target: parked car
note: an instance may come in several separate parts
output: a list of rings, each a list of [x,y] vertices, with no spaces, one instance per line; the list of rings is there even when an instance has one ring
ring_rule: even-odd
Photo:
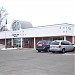
[[[75,49],[74,45],[69,41],[65,40],[54,40],[56,41],[52,41],[50,45],[50,51],[54,53],[54,52],[58,51],[62,51],[60,52],[65,53],[65,51],[74,51]]]
[[[38,52],[44,51],[45,52],[49,52],[50,46],[51,41],[47,40],[41,40],[43,41],[39,41],[36,45],[36,50],[38,50]]]

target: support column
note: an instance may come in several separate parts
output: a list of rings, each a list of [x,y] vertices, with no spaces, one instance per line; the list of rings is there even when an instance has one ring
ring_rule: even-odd
[[[21,49],[22,47],[22,41],[23,39],[21,37]]]
[[[13,47],[13,37],[11,40],[11,44]]]
[[[35,41],[36,41],[34,36],[34,49],[36,48],[36,42]]]
[[[64,36],[64,40],[66,40],[66,36]]]
[[[5,49],[6,47],[6,30],[5,32]]]
[[[72,36],[72,42],[74,45],[74,36]]]
[[[43,41],[43,36],[42,39]]]

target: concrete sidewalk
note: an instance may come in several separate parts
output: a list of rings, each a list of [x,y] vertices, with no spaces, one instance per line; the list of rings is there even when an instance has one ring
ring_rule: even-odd
[[[13,50],[18,48],[3,48],[0,50]]]
[[[3,48],[1,49],[0,50],[34,50],[34,48]]]

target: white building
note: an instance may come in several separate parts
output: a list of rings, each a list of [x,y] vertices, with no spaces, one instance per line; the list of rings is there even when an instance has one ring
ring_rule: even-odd
[[[22,29],[31,28],[32,26],[32,24],[30,22],[26,21],[15,20],[12,24],[11,27],[13,31]]]
[[[64,23],[62,24],[49,25],[45,26],[35,27],[23,29],[18,30],[14,31],[10,30],[12,31],[4,31],[0,32],[0,42],[1,44],[5,44],[5,38],[6,40],[6,47],[10,47],[14,46],[14,47],[29,48],[35,48],[36,47],[36,43],[40,40],[52,40],[61,39],[70,41],[75,44],[75,25],[66,23]]]

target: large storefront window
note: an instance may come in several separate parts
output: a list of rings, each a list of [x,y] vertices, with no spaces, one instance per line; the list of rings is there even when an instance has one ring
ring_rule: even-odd
[[[15,38],[13,41],[14,45],[16,45],[16,47],[21,47],[21,38]]]
[[[11,47],[11,39],[7,39],[6,42],[6,46],[7,48]]]
[[[26,47],[29,48],[31,44],[31,39],[26,38],[25,41]]]
[[[63,40],[65,38],[63,37],[53,37],[53,40]]]
[[[26,48],[33,48],[34,46],[34,39],[32,38],[24,38],[23,41],[23,47]]]

